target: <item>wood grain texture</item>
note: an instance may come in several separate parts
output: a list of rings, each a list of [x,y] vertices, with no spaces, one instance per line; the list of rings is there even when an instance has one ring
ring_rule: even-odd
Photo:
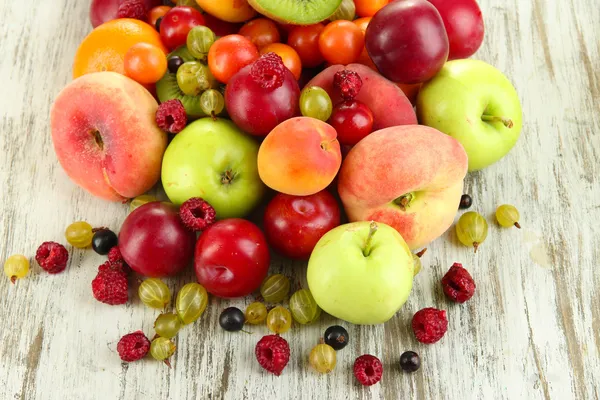
[[[172,370],[152,360],[122,365],[115,350],[118,339],[124,334],[141,328],[150,337],[156,313],[142,306],[136,296],[126,307],[108,307],[93,300],[90,283],[102,258],[91,251],[73,250],[67,272],[50,277],[33,264],[31,276],[13,285],[6,279],[0,280],[0,399],[399,399],[598,399],[600,395],[600,242],[600,180],[600,14],[593,0],[480,0],[487,28],[485,43],[476,56],[496,66],[513,81],[521,97],[524,113],[523,135],[514,150],[498,164],[468,177],[465,190],[473,195],[476,210],[491,218],[496,206],[507,201],[522,210],[523,230],[502,230],[491,223],[488,239],[476,256],[459,244],[452,230],[430,245],[424,260],[424,271],[416,278],[413,295],[397,316],[383,326],[365,327],[349,326],[351,345],[339,353],[337,370],[328,376],[319,376],[308,368],[308,354],[324,329],[336,321],[326,315],[316,326],[297,328],[285,335],[292,345],[292,359],[282,378],[265,375],[254,360],[253,347],[267,328],[251,327],[252,335],[230,334],[218,328],[218,312],[229,305],[246,306],[252,300],[228,301],[212,299],[204,317],[178,334]],[[96,200],[72,184],[57,164],[49,134],[49,109],[56,94],[70,81],[72,60],[78,44],[91,29],[88,20],[89,1],[61,0],[46,2],[0,0],[0,74],[3,78],[0,99],[0,261],[14,253],[33,255],[38,244],[49,239],[64,242],[63,231],[70,222],[81,219],[118,230],[128,207]],[[451,329],[440,343],[425,347],[414,340],[408,323],[415,310],[431,306],[447,309]],[[470,269],[478,284],[477,296],[464,306],[452,305],[445,299],[438,282],[452,262],[462,262]],[[351,374],[353,358],[365,352],[382,357],[386,369],[382,383],[370,388],[358,387]],[[423,368],[413,376],[399,372],[398,357],[407,348],[421,353]],[[274,259],[271,270],[301,278],[304,264]],[[173,291],[195,279],[192,272],[167,282]]]

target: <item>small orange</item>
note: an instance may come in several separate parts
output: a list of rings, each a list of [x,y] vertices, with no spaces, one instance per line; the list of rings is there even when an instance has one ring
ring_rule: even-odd
[[[371,59],[367,51],[365,45],[360,56],[356,62],[364,65],[378,72],[377,68]],[[353,23],[360,28],[364,35],[369,24],[372,18],[373,17],[365,17],[354,20]]]
[[[378,11],[382,8],[386,6],[391,0],[354,0],[356,8],[356,14],[361,17],[372,17]]]
[[[73,65],[73,78],[94,72],[111,71],[124,74],[124,57],[127,51],[135,44],[143,42],[156,46],[167,54],[167,50],[162,43],[159,34],[150,24],[134,19],[116,19],[98,26],[82,41],[76,53]]]
[[[137,43],[130,48],[125,55],[124,60],[125,75],[140,83],[145,84],[155,83],[163,77],[167,69],[167,64],[166,55],[159,47],[146,43]]]
[[[271,52],[275,53],[281,57],[285,66],[291,71],[294,76],[296,80],[299,80],[301,75],[302,69],[302,65],[300,57],[294,48],[288,45],[280,43],[274,43],[261,48],[260,51],[261,55]]]

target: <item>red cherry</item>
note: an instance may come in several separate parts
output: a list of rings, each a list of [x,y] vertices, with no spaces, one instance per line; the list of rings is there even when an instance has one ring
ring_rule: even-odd
[[[196,244],[195,257],[195,268],[198,282],[204,286],[208,292],[218,297],[231,298],[246,296],[258,289],[266,277],[270,262],[270,256],[268,247],[265,237],[258,227],[249,221],[241,219],[226,219],[213,224],[201,234]]]
[[[194,27],[200,25],[205,25],[205,20],[202,14],[197,10],[191,7],[185,6],[176,6],[165,14],[160,24],[160,35],[163,42],[171,51],[178,47],[186,44],[188,32]]]
[[[325,190],[309,196],[295,196],[278,193],[267,206],[264,217],[264,229],[268,242],[276,251],[284,256],[295,259],[308,259],[316,244],[323,235],[340,224],[340,210],[337,202],[333,195]]]
[[[349,100],[338,104],[334,108],[330,117],[329,124],[335,128],[338,134],[337,138],[340,143],[344,145],[354,145],[372,132],[374,119],[372,112],[366,104],[355,100]]]

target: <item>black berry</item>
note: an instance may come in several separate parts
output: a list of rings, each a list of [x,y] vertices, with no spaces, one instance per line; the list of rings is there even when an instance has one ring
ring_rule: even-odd
[[[177,72],[179,68],[184,62],[184,61],[181,57],[177,56],[173,56],[168,59],[168,68],[171,73],[177,73]]]
[[[156,20],[155,27],[158,32],[160,32],[160,26],[163,19],[163,17],[160,17]]]
[[[222,328],[227,331],[233,332],[242,330],[245,320],[245,316],[243,312],[239,309],[235,307],[229,307],[223,311],[220,315],[219,319],[219,323]]]
[[[471,207],[472,205],[472,200],[471,196],[467,194],[463,194],[460,201],[460,209],[467,209]]]
[[[324,340],[326,344],[327,344],[336,350],[340,350],[344,348],[348,344],[349,340],[349,335],[345,328],[338,325],[329,327],[324,334]]]
[[[92,247],[95,252],[101,255],[107,255],[110,250],[118,244],[118,238],[116,234],[110,230],[106,229],[96,231],[92,239]]]
[[[421,366],[421,362],[420,358],[418,354],[412,351],[406,351],[401,355],[400,360],[400,365],[403,370],[409,372],[414,372],[418,370]]]

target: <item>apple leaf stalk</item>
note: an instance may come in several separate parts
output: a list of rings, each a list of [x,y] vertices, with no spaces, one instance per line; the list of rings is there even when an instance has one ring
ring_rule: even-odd
[[[368,236],[366,240],[365,247],[363,250],[363,254],[366,258],[367,257],[369,256],[372,250],[372,239],[374,235],[378,229],[378,224],[374,221],[373,220],[370,224],[370,228]]]
[[[509,129],[513,127],[514,125],[513,121],[510,119],[505,117],[501,117],[484,114],[481,117],[482,120],[488,122],[501,122],[503,123],[505,127],[509,128]]]

